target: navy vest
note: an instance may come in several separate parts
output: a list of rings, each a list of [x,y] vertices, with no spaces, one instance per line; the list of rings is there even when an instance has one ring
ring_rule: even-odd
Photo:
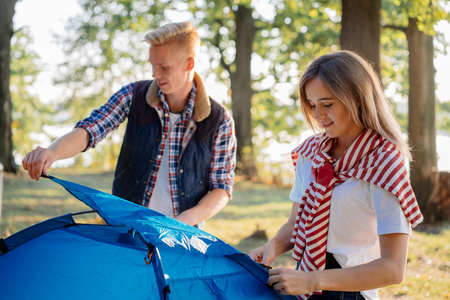
[[[112,191],[114,195],[141,205],[147,206],[148,202],[143,200],[151,173],[154,169],[162,134],[162,126],[157,111],[146,103],[146,94],[152,81],[141,81],[135,83],[133,91],[133,99],[128,118],[127,126],[116,168]],[[211,112],[209,116],[200,122],[196,122],[197,128],[191,139],[184,150],[178,166],[177,177],[180,208],[180,213],[195,206],[205,194],[210,191],[211,187],[209,183],[210,170],[213,154],[214,140],[219,127],[225,117],[225,107],[210,98],[211,106]]]

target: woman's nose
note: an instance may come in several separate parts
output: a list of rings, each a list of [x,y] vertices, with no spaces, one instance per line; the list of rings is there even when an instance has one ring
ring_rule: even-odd
[[[324,117],[324,113],[323,112],[320,108],[316,107],[314,110],[314,118],[320,120],[318,119],[322,119]]]

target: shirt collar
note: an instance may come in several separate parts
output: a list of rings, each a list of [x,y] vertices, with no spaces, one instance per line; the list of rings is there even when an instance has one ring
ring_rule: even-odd
[[[188,103],[186,107],[181,114],[183,119],[188,119],[188,120],[192,118],[196,96],[196,88],[195,84],[194,84],[192,89],[190,95]],[[169,107],[164,95],[160,89],[158,92],[158,97],[160,101],[158,104],[161,104],[164,108],[165,110],[169,110]]]

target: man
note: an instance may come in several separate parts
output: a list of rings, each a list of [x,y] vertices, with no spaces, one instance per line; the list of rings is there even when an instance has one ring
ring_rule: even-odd
[[[39,180],[41,173],[45,174],[54,161],[70,157],[95,146],[111,131],[128,119],[126,131],[117,164],[113,186],[113,194],[161,212],[188,224],[203,227],[203,222],[217,213],[226,205],[231,196],[234,179],[236,140],[234,133],[234,123],[226,108],[209,98],[202,80],[194,70],[195,58],[200,42],[196,29],[188,22],[165,25],[147,34],[144,39],[150,44],[149,61],[153,68],[154,81],[142,81],[129,84],[123,87],[109,99],[105,105],[93,111],[89,117],[77,123],[72,131],[56,140],[47,148],[38,147],[26,155],[22,163],[32,179]]]

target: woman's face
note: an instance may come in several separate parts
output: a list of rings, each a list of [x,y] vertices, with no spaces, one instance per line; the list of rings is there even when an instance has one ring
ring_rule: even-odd
[[[333,138],[337,138],[340,144],[346,148],[348,148],[358,136],[361,132],[363,128],[360,127],[352,120],[348,110],[344,104],[331,93],[320,79],[316,77],[310,80],[305,86],[305,91],[307,100],[312,110],[313,116],[324,129],[328,137]]]

